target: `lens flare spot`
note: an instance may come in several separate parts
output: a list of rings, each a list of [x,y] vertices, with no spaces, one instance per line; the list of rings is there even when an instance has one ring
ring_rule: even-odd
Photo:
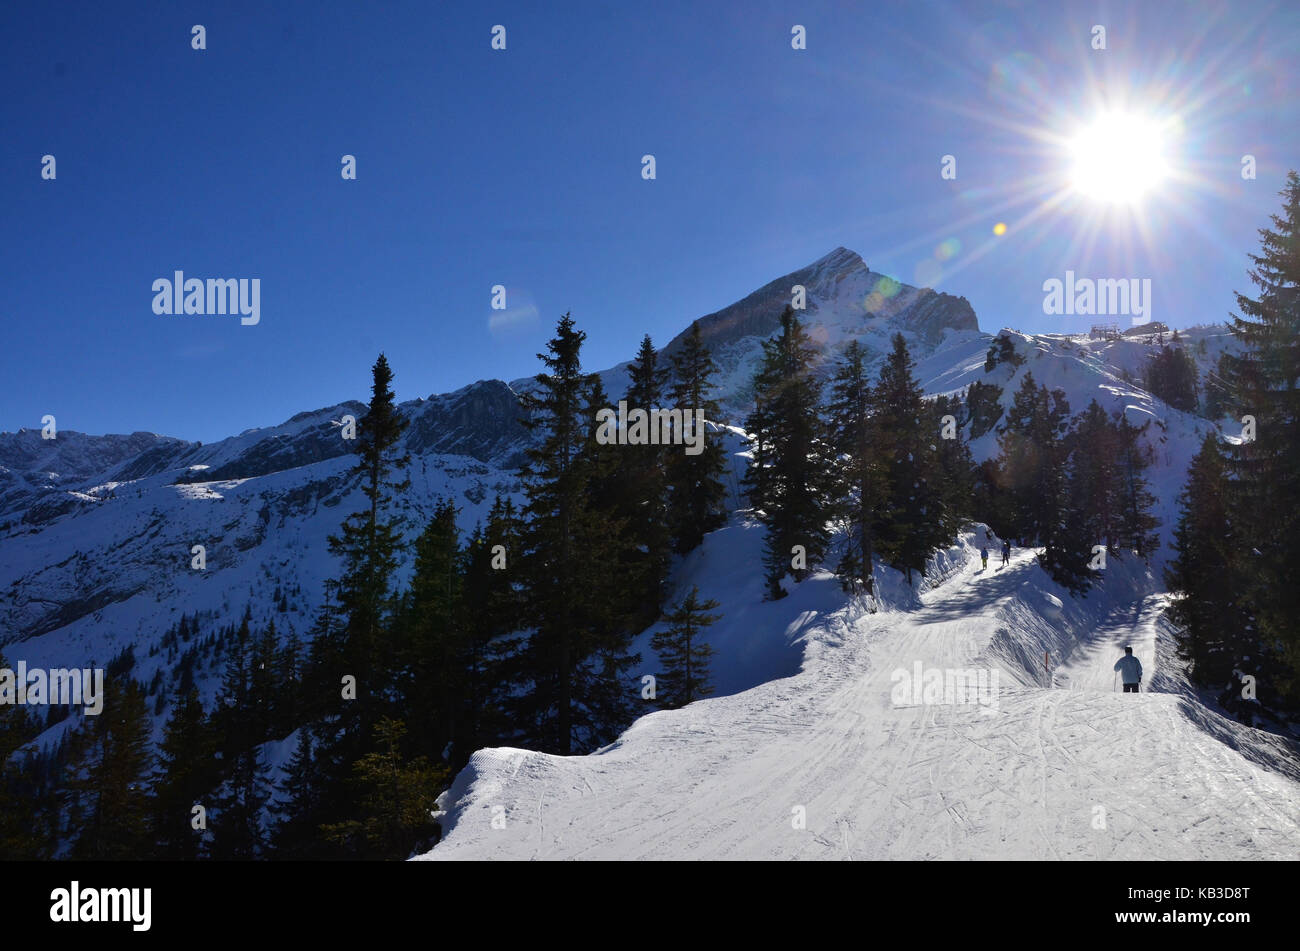
[[[997,236],[1005,235],[1007,231],[1007,225],[1002,222],[998,222],[993,227],[993,234]]]
[[[933,287],[942,276],[942,266],[937,262],[929,258],[920,262],[915,268],[915,285],[922,287]]]

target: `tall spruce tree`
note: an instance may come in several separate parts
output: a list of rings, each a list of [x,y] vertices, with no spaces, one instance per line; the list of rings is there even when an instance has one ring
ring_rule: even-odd
[[[415,543],[415,567],[402,619],[401,674],[397,685],[406,711],[416,726],[408,741],[410,748],[425,756],[440,757],[449,746],[459,754],[468,741],[464,711],[467,701],[468,660],[463,585],[464,564],[457,521],[458,510],[450,499],[440,499],[428,524]]]
[[[466,550],[464,587],[467,633],[468,745],[458,752],[466,756],[472,750],[514,739],[506,710],[512,684],[522,681],[517,664],[518,632],[523,625],[522,614],[523,598],[514,568],[522,551],[522,528],[512,500],[498,494],[489,512],[486,527],[475,531]],[[457,751],[453,750],[452,765],[464,766]]]
[[[195,860],[206,855],[205,829],[194,827],[194,806],[202,806],[205,814],[214,804],[211,797],[218,778],[215,760],[216,739],[196,690],[191,690],[175,706],[165,728],[159,751],[159,770],[154,783],[153,821],[157,842],[157,857],[168,860]]]
[[[935,442],[939,437],[937,422],[925,402],[921,388],[912,373],[914,366],[902,334],[897,332],[892,339],[892,350],[882,367],[875,391],[877,448],[886,482],[886,489],[877,529],[878,545],[883,556],[891,565],[904,572],[911,584],[913,572],[923,572],[926,561],[937,545],[944,531],[941,519],[942,495],[937,479],[939,467]]]
[[[998,478],[1007,495],[1009,516],[1014,533],[1023,543],[1044,547],[1039,560],[1057,581],[1077,590],[1086,586],[1086,571],[1091,548],[1081,510],[1069,504],[1068,488],[1071,421],[1070,408],[1062,390],[1050,390],[1034,381],[1032,373],[1026,373],[999,430]]]
[[[668,508],[668,524],[674,550],[684,554],[699,546],[706,534],[722,526],[726,519],[726,488],[723,480],[727,467],[726,453],[721,441],[706,432],[703,451],[693,456],[678,450],[668,455],[666,477],[669,485]],[[695,321],[678,349],[671,357],[671,387],[669,393],[672,404],[683,411],[683,417],[700,409],[706,421],[717,422],[721,411],[714,395],[718,367],[703,339],[699,323]]]
[[[1150,420],[1137,427],[1129,422],[1123,412],[1118,412],[1115,430],[1117,451],[1119,526],[1122,544],[1144,558],[1149,557],[1160,543],[1156,530],[1161,522],[1151,512],[1155,499],[1144,473],[1151,463],[1153,454],[1142,438],[1150,425]]]
[[[1062,461],[1060,505],[1043,538],[1044,550],[1039,557],[1040,563],[1057,582],[1076,594],[1085,593],[1096,579],[1092,572],[1094,549],[1098,543],[1091,511],[1087,507],[1087,497],[1096,489],[1091,479],[1092,471],[1083,461],[1084,452],[1077,437],[1074,418],[1062,438]]]
[[[314,629],[301,700],[305,715],[316,725],[318,775],[322,778],[321,807],[326,817],[336,822],[356,813],[349,781],[351,764],[364,752],[373,722],[393,700],[393,679],[397,661],[395,645],[390,637],[399,600],[393,579],[404,549],[405,519],[395,513],[398,497],[409,488],[409,480],[396,476],[410,461],[399,445],[409,422],[398,412],[391,386],[393,375],[385,355],[380,354],[372,368],[371,400],[359,424],[354,452],[358,458],[349,476],[359,481],[366,505],[346,517],[337,535],[328,536],[329,552],[339,559],[339,574],[325,583],[326,601]]]
[[[879,436],[876,430],[874,390],[867,376],[865,349],[854,338],[846,346],[835,369],[828,406],[830,441],[835,453],[835,494],[840,500],[849,527],[844,553],[835,571],[850,589],[861,585],[869,593],[873,592],[874,529],[887,489],[884,469],[877,451]]]
[[[1065,480],[1069,447],[1065,437],[1069,431],[1070,417],[1069,408],[1062,391],[1049,392],[1045,386],[1037,384],[1031,373],[1026,373],[998,430],[1000,479],[1010,498],[1015,534],[1027,544],[1048,545],[1059,528],[1065,497]]]
[[[658,615],[664,596],[664,585],[670,564],[671,544],[668,516],[667,469],[671,448],[661,444],[619,446],[616,459],[615,477],[619,487],[614,512],[625,524],[633,544],[629,596],[639,601],[639,612],[648,622]],[[655,350],[650,336],[646,334],[629,369],[630,383],[626,398],[629,408],[650,411],[664,403],[667,372]]]
[[[596,438],[598,413],[609,405],[599,378],[593,376],[585,390],[583,413],[588,434],[581,456],[586,485],[583,548],[589,560],[576,611],[580,631],[585,632],[587,660],[579,664],[576,672],[581,718],[574,721],[588,748],[611,742],[634,717],[635,693],[630,673],[640,656],[629,653],[633,636],[657,616],[648,612],[635,593],[645,590],[649,566],[644,556],[644,544],[623,512],[628,486],[621,481],[621,461],[627,450],[639,447],[602,443]]]
[[[582,739],[577,733],[583,702],[578,671],[594,651],[594,634],[586,625],[587,575],[596,561],[586,547],[598,534],[588,506],[587,490],[591,469],[583,458],[594,423],[584,410],[591,380],[581,367],[581,348],[586,336],[566,313],[560,320],[545,353],[538,355],[546,368],[535,377],[536,387],[521,397],[528,414],[525,424],[535,435],[524,469],[527,525],[523,566],[529,598],[527,613],[533,628],[527,642],[525,668],[531,687],[521,694],[517,711],[528,739],[544,750],[568,755]]]
[[[254,696],[256,639],[251,631],[250,617],[247,611],[240,626],[226,645],[226,663],[219,702],[213,714],[213,724],[217,734],[217,748],[221,755],[220,784],[214,796],[213,808],[211,857],[224,860],[257,858],[263,853],[267,838],[262,816],[270,792],[267,780],[267,767],[261,753],[263,718],[260,713],[261,707]]]
[[[1086,543],[1104,545],[1110,554],[1119,554],[1121,503],[1121,478],[1118,428],[1094,398],[1076,420],[1071,436],[1070,474],[1067,493],[1068,504],[1079,512]]]
[[[972,516],[976,469],[965,433],[972,422],[968,410],[957,397],[941,395],[929,401],[929,433],[938,434],[937,441],[929,446],[934,455],[935,473],[931,480],[936,490],[938,506],[930,523],[933,548],[945,547],[956,537],[964,523]]]
[[[70,764],[64,787],[71,822],[70,837],[75,840],[69,857],[85,860],[135,860],[151,857],[154,843],[148,797],[152,757],[149,744],[149,723],[145,695],[139,684],[129,678],[106,678],[103,711],[97,716],[86,716],[70,740],[69,756]]]
[[[1282,190],[1282,213],[1271,216],[1273,227],[1260,229],[1260,252],[1250,255],[1253,266],[1248,275],[1257,288],[1257,297],[1235,294],[1239,313],[1233,316],[1232,331],[1243,351],[1224,360],[1229,392],[1227,401],[1234,418],[1254,417],[1254,438],[1244,438],[1224,448],[1228,515],[1241,547],[1234,554],[1233,583],[1240,586],[1260,649],[1278,655],[1278,664],[1271,677],[1287,704],[1300,705],[1300,504],[1300,318],[1300,175],[1292,170]]]
[[[1232,583],[1234,553],[1241,548],[1229,516],[1224,495],[1226,481],[1225,462],[1214,434],[1207,434],[1188,471],[1187,482],[1179,498],[1180,512],[1174,535],[1175,556],[1166,573],[1167,586],[1178,595],[1170,609],[1171,620],[1179,627],[1178,642],[1180,656],[1189,662],[1189,674],[1196,683],[1221,689],[1233,681],[1232,672],[1240,666],[1254,667],[1244,659],[1255,652],[1244,633],[1249,630],[1249,619],[1242,609],[1238,587]]]
[[[329,536],[329,551],[341,560],[340,573],[326,584],[341,619],[341,669],[335,672],[335,684],[344,674],[356,677],[357,699],[343,709],[351,714],[343,723],[354,745],[361,743],[383,702],[393,658],[384,634],[396,600],[392,581],[404,546],[402,536],[405,520],[394,513],[397,497],[409,488],[409,479],[396,480],[394,472],[409,464],[409,456],[399,453],[398,444],[409,422],[397,411],[391,386],[393,375],[385,356],[381,353],[372,368],[372,396],[366,413],[359,422],[356,451],[358,458],[352,472],[359,480],[367,505],[345,519],[338,534]]]
[[[779,335],[763,342],[763,359],[754,381],[756,408],[746,422],[754,447],[754,460],[746,477],[752,501],[766,529],[764,565],[769,598],[776,599],[785,596],[780,581],[789,573],[800,582],[825,554],[830,536],[826,526],[830,505],[830,462],[821,413],[819,384],[812,367],[815,351],[793,308],[787,305],[781,316]]]

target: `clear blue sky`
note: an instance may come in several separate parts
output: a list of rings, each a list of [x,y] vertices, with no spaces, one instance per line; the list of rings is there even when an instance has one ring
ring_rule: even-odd
[[[985,329],[1084,330],[1092,319],[1044,316],[1042,282],[1071,268],[1083,276],[1152,278],[1154,318],[1178,326],[1226,318],[1278,193],[1286,168],[1300,166],[1300,5],[1293,3],[705,3],[223,3],[7,3],[0,10],[0,430],[35,427],[51,412],[62,427],[94,433],[146,430],[209,441],[367,392],[370,363],[385,349],[401,400],[451,390],[478,379],[529,376],[558,316],[569,310],[589,336],[584,362],[594,370],[630,357],[645,332],[662,345],[689,322],[842,245],[860,252],[872,269],[968,297]],[[1090,116],[1097,93],[1177,120],[1177,177],[1126,217],[1051,199],[1066,166],[1048,139]],[[151,283],[179,268],[191,277],[261,278],[261,322],[153,315]],[[506,285],[511,319],[491,323],[491,285]],[[340,156],[357,156],[358,180],[340,179]],[[1240,179],[1242,154],[1257,156],[1258,180]],[[57,157],[57,181],[40,179],[42,155]],[[956,181],[939,177],[944,153],[958,157]],[[1090,49],[1092,25],[1107,26],[1107,50]],[[207,27],[207,50],[191,50],[191,25]],[[657,181],[641,179],[642,154],[656,155]],[[491,27],[507,27],[507,50],[490,50]],[[806,26],[808,50],[791,50],[792,25]]]

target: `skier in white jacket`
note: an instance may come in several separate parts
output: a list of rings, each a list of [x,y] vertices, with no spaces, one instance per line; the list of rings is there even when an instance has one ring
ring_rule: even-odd
[[[1113,669],[1121,672],[1125,693],[1138,693],[1142,675],[1142,667],[1137,657],[1133,655],[1131,646],[1126,646],[1125,655],[1116,662]]]

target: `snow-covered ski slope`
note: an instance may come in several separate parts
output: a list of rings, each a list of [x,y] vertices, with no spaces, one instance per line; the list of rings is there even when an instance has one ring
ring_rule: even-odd
[[[479,750],[442,798],[444,838],[424,859],[1292,859],[1300,855],[1300,762],[1285,742],[1222,717],[1195,700],[1173,658],[1160,614],[1165,600],[1140,562],[1112,559],[1105,578],[1086,600],[1068,598],[1023,549],[1003,568],[994,543],[988,570],[979,568],[980,527],[934,561],[934,586],[915,595],[895,573],[881,570],[880,610],[871,614],[825,574],[798,585],[787,599],[754,607],[752,591],[725,575],[702,594],[723,600],[721,628],[735,627],[728,608],[749,605],[742,624],[757,638],[769,632],[763,651],[802,650],[802,668],[792,676],[639,719],[615,744],[588,756],[561,757],[507,748]],[[900,693],[899,671],[911,672],[922,670],[997,672],[997,688],[961,703],[912,702]],[[728,550],[703,556],[752,568],[761,530],[734,524],[705,542]],[[1116,694],[1112,666],[1126,642],[1134,644],[1153,692]]]

